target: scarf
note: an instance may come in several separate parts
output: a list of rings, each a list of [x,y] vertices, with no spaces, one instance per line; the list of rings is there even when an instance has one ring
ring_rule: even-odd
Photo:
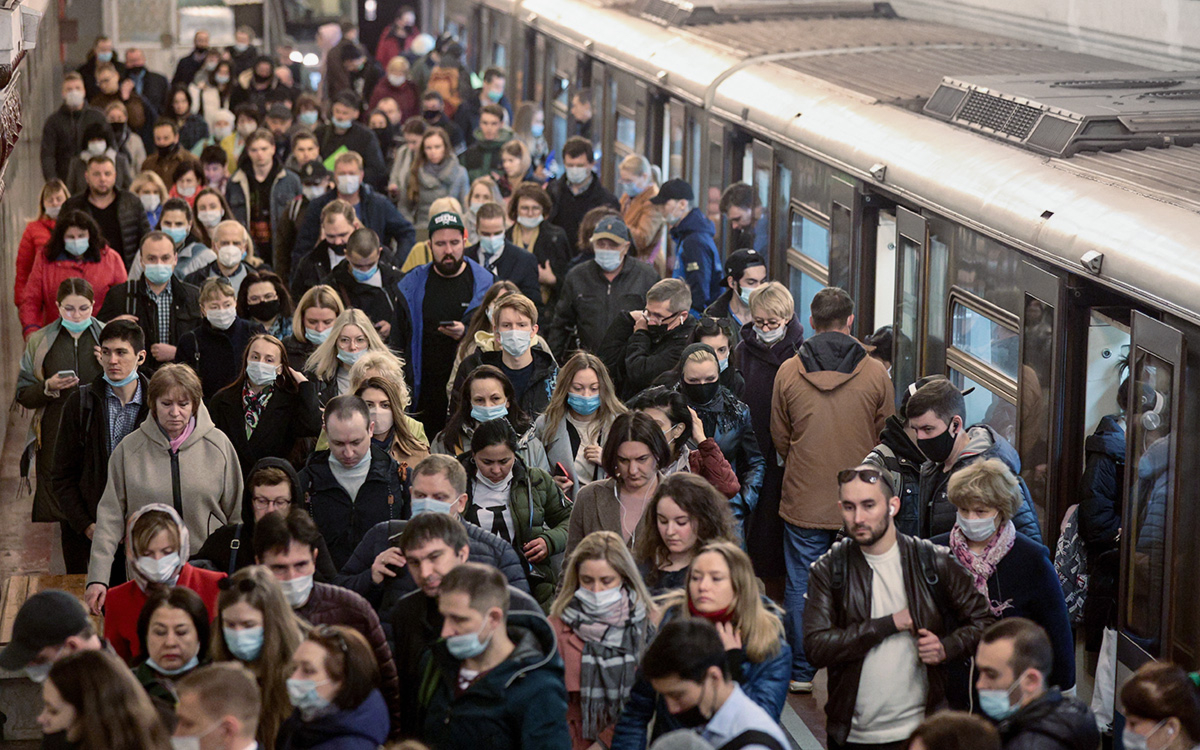
[[[196,426],[196,417],[191,417],[184,429],[178,437],[174,439],[169,439],[169,446],[172,453],[177,453],[182,445],[193,432]]]
[[[274,386],[270,384],[264,387],[262,391],[256,394],[252,391],[248,381],[243,388],[242,400],[245,412],[246,434],[248,440],[258,424],[263,411],[274,390]]]
[[[645,604],[633,597],[628,589],[623,588],[621,599],[607,611],[595,610],[576,595],[567,605],[560,617],[563,623],[584,641],[580,677],[580,689],[584,739],[595,740],[604,729],[614,724],[632,689],[638,664],[646,645],[647,620]]]
[[[990,599],[987,582],[995,572],[997,566],[1012,548],[1015,540],[1015,526],[1010,519],[988,543],[981,555],[977,556],[970,550],[967,540],[957,525],[952,528],[949,539],[949,545],[956,557],[973,576],[975,588],[987,598],[991,612],[998,617],[1002,616],[1002,612],[1012,606],[1011,600],[1002,602]]]
[[[706,619],[715,624],[731,623],[736,613],[735,606],[731,604],[730,606],[722,610],[708,613],[701,612],[695,608],[689,596],[687,600],[687,607],[690,614],[694,617]]]

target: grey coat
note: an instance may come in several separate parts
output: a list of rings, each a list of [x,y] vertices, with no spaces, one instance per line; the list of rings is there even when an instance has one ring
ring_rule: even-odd
[[[456,198],[465,210],[470,184],[468,173],[459,163],[455,154],[447,154],[445,164],[437,176],[422,168],[418,173],[419,186],[417,199],[415,204],[409,202],[407,195],[409,177],[406,175],[399,188],[401,198],[398,202],[398,207],[403,215],[418,228],[424,228],[428,224],[430,205],[437,199],[448,196]]]

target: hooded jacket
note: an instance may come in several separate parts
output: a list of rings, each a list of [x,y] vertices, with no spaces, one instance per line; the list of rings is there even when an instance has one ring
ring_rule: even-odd
[[[1028,488],[1020,473],[1021,467],[1020,458],[1015,448],[992,428],[984,423],[967,428],[968,442],[958,457],[950,472],[943,471],[942,466],[927,460],[923,465],[921,472],[921,500],[920,504],[922,536],[926,538],[949,532],[956,522],[956,508],[948,499],[947,489],[949,477],[955,472],[978,460],[997,458],[1004,462],[1018,480],[1024,500],[1020,509],[1012,520],[1017,530],[1039,544],[1043,543],[1037,518]]]
[[[660,279],[653,268],[647,264],[627,256],[615,276],[610,282],[598,264],[590,260],[580,262],[570,269],[562,286],[554,317],[546,337],[553,353],[558,361],[565,361],[576,348],[597,352],[610,326],[621,314],[644,308],[647,291]]]
[[[109,462],[109,481],[97,508],[97,516],[87,581],[107,584],[111,565],[117,545],[123,540],[125,519],[138,509],[153,502],[170,502],[182,516],[194,544],[202,545],[211,531],[241,517],[243,483],[239,460],[230,441],[214,424],[205,405],[199,403],[194,429],[176,452],[171,451],[167,436],[153,418],[147,419],[115,447]]]
[[[698,315],[721,294],[723,287],[723,264],[715,240],[716,227],[697,206],[684,216],[670,231],[670,237],[676,245],[676,254],[673,274],[675,278],[685,280],[692,292],[692,308]]]
[[[435,643],[421,685],[421,694],[427,709],[424,739],[439,750],[478,750],[485,747],[493,750],[546,749],[564,750],[571,746],[566,720],[567,699],[562,662],[552,628],[544,617],[532,613],[510,612],[506,619],[507,633],[515,647],[507,659],[481,676],[463,692],[458,692],[457,683],[461,662],[450,655],[444,640]]]
[[[1080,701],[1063,696],[1057,688],[1053,688],[998,725],[1005,750],[1093,750],[1100,744],[1100,737],[1095,718],[1091,711]]]
[[[887,417],[895,413],[893,385],[883,364],[871,357],[857,340],[843,333],[830,331],[818,334],[801,344],[796,355],[780,366],[774,385],[770,428],[775,450],[785,461],[780,517],[791,525],[806,528],[837,530],[844,526],[837,504],[836,469],[856,465],[873,447]]]
[[[355,208],[357,214],[364,227],[374,231],[384,246],[393,241],[396,245],[395,256],[397,263],[402,263],[416,241],[416,232],[412,224],[385,195],[377,191],[370,185],[365,184],[359,188],[359,202]],[[298,263],[318,245],[321,232],[321,213],[325,206],[338,198],[337,190],[331,190],[309,202],[292,251],[293,269],[298,269]],[[368,133],[371,139],[375,141],[374,133]],[[301,294],[294,294],[298,300]]]
[[[612,321],[596,351],[605,364],[620,398],[626,401],[657,382],[665,373],[676,368],[697,324],[697,320],[689,314],[679,325],[668,331],[652,333],[648,330],[636,330],[632,315],[619,313]]]
[[[321,279],[319,283],[331,286],[337,293],[345,307],[361,309],[374,324],[385,320],[391,327],[386,342],[393,351],[398,353],[405,362],[409,360],[407,348],[412,337],[412,321],[408,305],[398,287],[403,274],[394,266],[381,258],[376,265],[381,287],[358,281],[354,275],[349,261],[345,261],[332,268],[328,275]],[[325,259],[328,262],[328,252],[324,251]]]
[[[892,476],[896,491],[901,501],[900,509],[895,518],[896,527],[901,533],[915,537],[919,532],[921,468],[926,459],[905,431],[903,419],[897,413],[887,418],[885,425],[879,436],[879,442],[864,459],[863,463],[872,463],[888,471]]]
[[[349,709],[340,709],[331,714],[323,715],[307,722],[302,719],[298,710],[288,717],[281,726],[276,746],[277,750],[375,750],[386,741],[389,731],[389,720],[387,707],[379,690],[373,690],[359,706]]]
[[[1087,546],[1089,560],[1115,547],[1122,520],[1122,499],[1124,484],[1126,448],[1126,433],[1116,415],[1109,415],[1102,418],[1096,430],[1085,442],[1086,465],[1081,485],[1082,495],[1078,511],[1081,537]]]

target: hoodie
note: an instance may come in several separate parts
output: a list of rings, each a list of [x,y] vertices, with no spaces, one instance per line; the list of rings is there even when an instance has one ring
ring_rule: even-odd
[[[905,421],[897,413],[887,418],[884,428],[879,437],[879,443],[864,459],[864,463],[871,463],[880,466],[891,474],[896,491],[901,500],[900,510],[895,519],[898,530],[902,533],[911,536],[916,536],[919,529],[919,508],[921,468],[926,459],[904,429]]]
[[[318,716],[309,721],[302,720],[298,709],[281,726],[276,746],[280,750],[375,750],[386,741],[389,733],[389,719],[387,706],[379,690],[372,690],[365,700],[354,708],[337,710],[333,713]]]
[[[1064,696],[1055,687],[998,725],[1005,750],[1091,750],[1099,745],[1100,739],[1095,717],[1083,703]]]
[[[673,276],[686,281],[692,292],[692,308],[699,317],[706,307],[721,295],[724,285],[722,260],[715,242],[716,227],[699,208],[694,208],[670,230],[670,237],[677,247]]]

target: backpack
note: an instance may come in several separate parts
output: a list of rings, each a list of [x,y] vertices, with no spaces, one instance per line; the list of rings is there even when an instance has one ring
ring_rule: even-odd
[[[1087,558],[1086,548],[1079,534],[1078,505],[1072,505],[1064,516],[1060,536],[1057,542],[1053,562],[1065,599],[1068,616],[1073,626],[1082,623],[1088,587]]]
[[[921,571],[921,578],[932,590],[936,607],[946,622],[952,620],[956,616],[943,590],[937,570],[937,547],[931,543],[923,543],[923,540],[913,540],[917,546],[918,558]],[[833,597],[834,606],[840,611],[842,604],[841,591],[844,587],[848,568],[849,547],[842,551],[835,547],[831,554],[830,587],[832,591],[837,591],[839,596]]]
[[[749,729],[737,735],[721,746],[716,750],[738,750],[750,746],[761,746],[773,750],[787,750],[773,736],[760,730]]]
[[[426,87],[426,92],[435,91],[441,95],[444,103],[444,112],[445,116],[452,119],[461,103],[459,84],[459,71],[454,68],[447,68],[436,65],[431,71]]]

